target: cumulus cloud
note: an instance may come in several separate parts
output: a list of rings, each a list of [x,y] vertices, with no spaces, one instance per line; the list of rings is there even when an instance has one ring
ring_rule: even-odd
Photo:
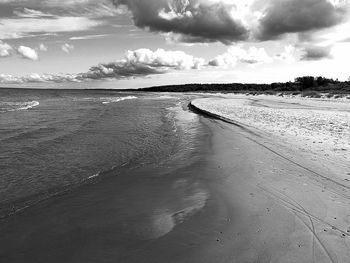
[[[320,60],[329,58],[333,57],[331,55],[331,47],[327,46],[328,47],[318,46],[308,46],[303,49],[303,53],[301,57],[301,60],[307,60],[305,61],[316,60]]]
[[[39,59],[39,57],[36,51],[33,49],[29,47],[25,46],[19,46],[17,50],[18,54],[20,54],[23,58],[35,61]]]
[[[146,28],[152,31],[159,32],[182,34],[182,41],[201,42],[210,42],[219,41],[226,44],[241,40],[247,39],[248,35],[248,30],[244,25],[240,17],[234,15],[237,8],[237,1],[201,0],[169,0],[151,0],[147,1],[135,0],[114,0],[116,6],[125,5],[131,12],[135,25],[141,28]]]
[[[240,46],[233,46],[228,49],[227,52],[209,61],[209,66],[219,67],[223,67],[225,68],[231,66],[235,66],[238,62],[248,64],[255,64],[268,63],[272,62],[272,58],[267,54],[264,48],[250,47],[248,50],[244,49]]]
[[[70,53],[74,48],[74,46],[70,44],[66,43],[61,46],[62,51],[64,51],[66,53]]]
[[[11,52],[13,48],[8,44],[0,40],[0,57],[6,57],[11,55]]]
[[[347,15],[348,5],[347,1],[319,0],[272,0],[267,1],[267,5],[259,22],[260,24],[256,33],[256,37],[261,40],[275,39],[287,33],[298,33],[327,28],[337,25],[344,21]]]
[[[136,26],[153,32],[166,33],[167,38],[181,42],[192,43],[201,43],[220,42],[229,45],[235,42],[256,40],[261,41],[277,39],[288,33],[311,33],[323,29],[330,28],[343,22],[348,19],[349,1],[345,0],[199,0],[85,0],[33,0],[29,1],[13,0],[0,0],[0,4],[4,5],[14,11],[14,17],[8,14],[1,19],[0,28],[0,39],[18,38],[40,33],[52,33],[90,30],[100,25],[111,24],[112,19],[104,19],[102,18],[117,16],[129,12]]]
[[[204,65],[204,60],[200,58],[196,58],[181,51],[166,51],[162,49],[157,49],[155,52],[148,49],[139,49],[134,51],[128,51],[126,54],[125,59],[110,63],[100,64],[97,66],[91,68],[89,72],[82,74],[84,78],[96,79],[109,78],[118,78],[116,79],[135,77],[140,77],[155,74],[164,74],[171,70],[179,70],[198,69]]]
[[[147,49],[139,49],[134,51],[127,51],[124,59],[109,63],[102,63],[96,66],[90,68],[88,72],[76,74],[38,74],[34,73],[23,77],[18,77],[10,75],[0,75],[0,83],[19,83],[26,83],[53,82],[57,83],[62,82],[80,82],[88,80],[96,80],[112,78],[116,79],[120,79],[142,77],[158,74],[164,74],[172,70],[182,70],[199,69],[205,65],[204,59],[191,56],[181,51],[168,51],[161,49],[154,51]]]
[[[244,1],[234,0],[153,0],[146,1],[137,0],[114,0],[115,6],[125,6],[130,10],[135,25],[155,32],[175,34],[173,38],[179,41],[192,43],[201,42],[214,42],[218,41],[227,44],[248,39],[265,40],[277,39],[287,33],[303,33],[332,27],[341,23],[347,19],[348,7],[348,2],[343,0],[248,0]]]
[[[276,59],[289,63],[291,63],[302,60],[305,61],[309,61],[320,60],[330,58],[332,58],[331,52],[333,47],[329,46],[325,46],[307,45],[302,45],[298,44],[300,45],[289,45],[285,47],[283,52],[275,56]]]

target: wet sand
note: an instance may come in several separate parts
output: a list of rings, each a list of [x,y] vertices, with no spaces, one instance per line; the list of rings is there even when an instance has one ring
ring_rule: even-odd
[[[189,162],[166,172],[163,168],[148,167],[130,170],[127,175],[110,176],[37,205],[0,223],[0,262],[191,262],[350,262],[349,242],[350,220],[350,183],[315,162],[310,162],[299,153],[279,144],[268,135],[202,116],[201,121],[205,128],[201,137],[202,145],[196,152],[196,162]]]

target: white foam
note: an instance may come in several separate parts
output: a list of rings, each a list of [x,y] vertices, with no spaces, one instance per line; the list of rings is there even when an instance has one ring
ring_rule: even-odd
[[[98,177],[100,174],[100,172],[97,173],[88,177],[88,180]]]
[[[135,99],[137,99],[137,97],[133,96],[128,96],[124,97],[101,97],[100,99],[102,102],[102,104],[107,104],[114,103],[126,100]]]
[[[0,103],[0,111],[3,112],[9,112],[14,111],[27,110],[35,107],[39,105],[40,103],[37,101],[31,101],[27,102],[4,102]]]
[[[23,106],[17,109],[18,110],[25,110],[33,108],[39,105],[40,103],[37,101],[30,101],[32,102],[23,103]]]

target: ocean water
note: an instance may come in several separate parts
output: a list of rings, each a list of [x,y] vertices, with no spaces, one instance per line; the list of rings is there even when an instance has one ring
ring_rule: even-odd
[[[195,149],[197,131],[200,127],[198,117],[187,110],[187,105],[191,97],[182,95],[166,95],[93,90],[46,90],[24,89],[0,89],[0,215],[4,217],[47,198],[53,198],[56,194],[89,181],[108,175],[118,175],[122,168],[124,175],[128,169],[148,165],[160,166],[172,160],[187,160],[192,156],[191,151]]]

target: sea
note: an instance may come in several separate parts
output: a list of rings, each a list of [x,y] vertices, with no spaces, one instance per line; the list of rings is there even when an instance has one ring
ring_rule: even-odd
[[[104,176],[128,176],[128,171],[145,166],[153,166],[168,169],[172,164],[186,162],[195,158],[196,144],[200,143],[199,133],[201,128],[199,117],[188,109],[188,104],[194,95],[169,94],[114,91],[110,90],[6,89],[0,89],[0,217],[7,217],[66,191],[74,191],[82,185],[94,180],[102,180]]]

